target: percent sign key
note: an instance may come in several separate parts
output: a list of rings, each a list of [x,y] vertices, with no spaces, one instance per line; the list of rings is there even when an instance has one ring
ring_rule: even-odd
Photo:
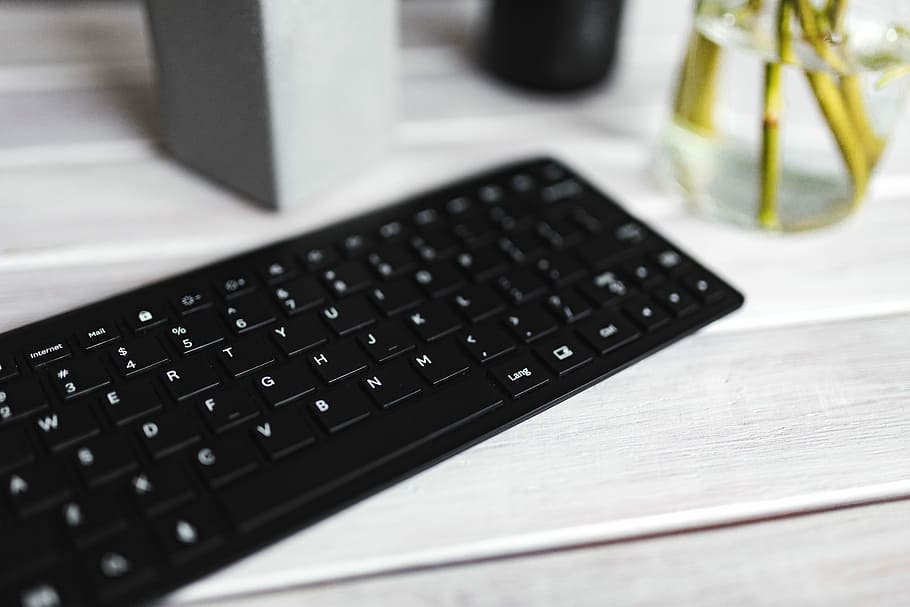
[[[219,325],[211,319],[204,317],[193,320],[192,327],[188,329],[184,324],[176,325],[170,328],[170,337],[176,348],[183,354],[188,354],[210,346],[223,340]]]

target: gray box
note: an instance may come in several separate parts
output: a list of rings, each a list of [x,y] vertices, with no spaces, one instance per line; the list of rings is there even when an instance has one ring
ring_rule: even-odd
[[[394,136],[397,101],[398,14],[396,0],[146,0],[158,66],[160,98],[167,149],[178,160],[270,208],[292,207],[367,165],[388,151]]]

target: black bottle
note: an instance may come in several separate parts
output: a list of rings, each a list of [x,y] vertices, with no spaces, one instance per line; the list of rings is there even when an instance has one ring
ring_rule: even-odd
[[[483,59],[488,69],[501,78],[519,86],[548,91],[565,91],[584,88],[596,84],[607,77],[613,65],[623,4],[623,0],[491,0],[487,27],[482,44]]]

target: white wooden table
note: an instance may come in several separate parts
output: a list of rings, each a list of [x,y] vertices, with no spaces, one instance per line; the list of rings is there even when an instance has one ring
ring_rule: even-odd
[[[153,93],[141,15],[135,5],[91,5],[65,9],[22,3],[0,5],[0,332],[222,256],[347,216],[496,162],[545,151],[563,158],[744,290],[749,302],[742,312],[509,431],[164,600],[167,605],[406,605],[729,604],[904,605],[910,593],[910,308],[910,126],[905,121],[863,213],[834,229],[783,239],[706,222],[657,189],[650,176],[651,143],[664,117],[674,62],[684,40],[688,3],[648,0],[630,3],[621,69],[612,88],[565,99],[536,98],[504,88],[477,71],[470,59],[469,27],[477,12],[473,3],[411,2],[405,12],[400,143],[385,161],[346,185],[316,198],[308,209],[285,215],[267,214],[171,163],[157,148]]]

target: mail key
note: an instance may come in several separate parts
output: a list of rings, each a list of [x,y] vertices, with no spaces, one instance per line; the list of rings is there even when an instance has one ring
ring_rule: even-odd
[[[491,372],[495,380],[509,393],[512,398],[517,398],[549,382],[549,378],[541,365],[526,355],[522,355],[491,368]]]

